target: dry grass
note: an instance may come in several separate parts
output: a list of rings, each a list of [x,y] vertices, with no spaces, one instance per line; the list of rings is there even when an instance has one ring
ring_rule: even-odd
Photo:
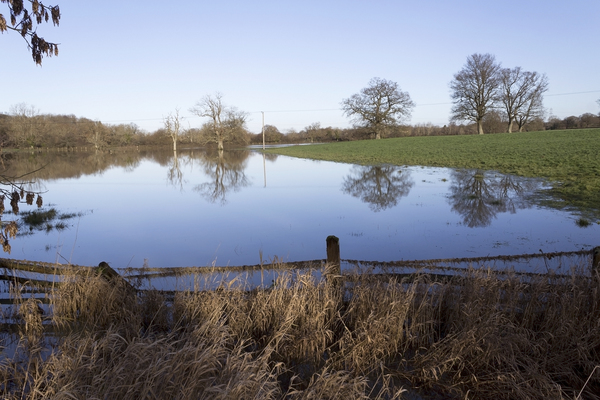
[[[40,301],[22,296],[14,289],[17,350],[13,356],[5,355],[0,365],[0,394],[8,399],[399,399],[419,394],[421,398],[492,399],[551,399],[600,398],[600,373],[593,374],[600,363],[600,289],[596,279],[585,278],[582,270],[573,270],[572,276],[520,277],[479,270],[467,270],[442,282],[425,273],[409,281],[365,275],[346,275],[344,286],[318,279],[314,270],[301,273],[290,270],[281,274],[270,288],[248,290],[246,282],[225,279],[217,290],[180,292],[170,301],[158,292],[133,293],[127,286],[108,282],[96,274],[75,272],[51,296],[48,315],[40,313]]]

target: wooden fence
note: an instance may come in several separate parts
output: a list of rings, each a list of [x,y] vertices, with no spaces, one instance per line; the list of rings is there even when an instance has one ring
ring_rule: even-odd
[[[440,279],[463,272],[468,268],[480,268],[493,269],[496,274],[516,274],[524,277],[551,274],[555,276],[566,276],[572,273],[569,269],[569,264],[586,265],[584,276],[597,276],[600,269],[600,246],[591,250],[500,256],[465,258],[421,260],[381,261],[349,260],[340,258],[340,243],[338,237],[330,236],[326,240],[326,259],[313,260],[297,262],[287,262],[277,259],[267,264],[232,266],[130,268],[120,269],[121,273],[109,266],[105,261],[96,266],[82,266],[0,258],[0,289],[5,295],[0,295],[0,303],[7,304],[12,302],[9,293],[10,285],[19,284],[34,294],[44,295],[50,292],[64,281],[64,277],[76,270],[87,270],[98,274],[110,282],[122,281],[132,290],[140,291],[151,289],[152,285],[142,287],[131,283],[141,281],[154,282],[167,279],[177,280],[183,277],[209,275],[221,277],[242,275],[246,277],[260,274],[260,282],[255,286],[264,286],[264,274],[270,274],[269,278],[284,271],[308,269],[320,270],[323,276],[336,282],[341,285],[345,276],[351,273],[368,274],[377,277],[388,278],[392,276],[403,278],[425,273]],[[533,260],[537,260],[538,271],[519,271],[512,268],[515,264],[531,265]],[[164,291],[173,292],[184,289],[163,289]]]

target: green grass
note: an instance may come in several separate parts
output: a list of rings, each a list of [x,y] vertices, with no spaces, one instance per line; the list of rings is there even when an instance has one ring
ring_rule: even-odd
[[[557,208],[574,208],[593,219],[600,220],[600,129],[549,131],[490,135],[462,136],[410,137],[379,140],[358,141],[307,146],[297,146],[267,150],[268,152],[304,158],[365,165],[387,164],[400,165],[414,165],[492,170],[527,177],[538,177],[547,179],[553,187],[549,191],[553,198],[544,200],[544,204]]]

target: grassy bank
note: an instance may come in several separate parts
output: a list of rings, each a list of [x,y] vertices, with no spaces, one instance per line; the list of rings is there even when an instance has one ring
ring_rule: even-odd
[[[415,165],[494,170],[504,173],[530,177],[540,177],[548,179],[552,184],[551,194],[554,200],[546,200],[546,204],[557,208],[570,207],[580,210],[596,219],[600,219],[600,128],[580,130],[531,132],[523,133],[465,136],[412,137],[339,143],[271,149],[266,151],[297,157],[365,165],[376,164]]]
[[[86,398],[121,399],[399,399],[417,393],[425,399],[487,399],[573,399],[583,390],[584,399],[600,399],[600,374],[597,368],[600,358],[600,296],[596,280],[583,276],[583,266],[573,266],[573,275],[520,278],[511,274],[500,277],[492,271],[465,271],[443,282],[425,274],[406,280],[365,275],[349,275],[343,288],[315,279],[316,271],[283,273],[271,289],[246,291],[244,281],[209,292],[197,291],[182,292],[168,300],[159,291],[135,294],[123,284],[111,284],[98,275],[74,271],[50,298],[52,315],[40,312],[40,302],[22,295],[23,289],[15,285],[12,291],[17,306],[4,316],[16,322],[17,353],[0,361],[0,394],[7,399],[82,399]],[[51,330],[53,341],[44,340]]]

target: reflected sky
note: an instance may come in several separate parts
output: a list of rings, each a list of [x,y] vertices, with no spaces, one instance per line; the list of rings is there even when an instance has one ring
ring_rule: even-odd
[[[67,221],[68,229],[37,232],[11,240],[12,252],[4,257],[95,266],[105,260],[115,267],[141,267],[146,259],[150,267],[259,264],[261,255],[266,262],[276,257],[291,261],[325,259],[325,238],[331,234],[340,237],[341,258],[380,261],[482,256],[578,250],[598,245],[599,225],[581,228],[575,224],[576,217],[569,213],[537,207],[530,196],[541,187],[541,181],[505,176],[494,172],[415,167],[369,167],[268,155],[245,151],[206,154],[203,150],[184,150],[175,154],[171,151],[128,155],[105,155],[95,160],[93,155],[80,159],[56,159],[40,155],[36,162],[49,165],[35,183],[46,191],[44,201],[61,212],[79,214]],[[65,165],[80,164],[82,172],[68,172]],[[61,165],[60,173],[51,171],[53,164]]]

